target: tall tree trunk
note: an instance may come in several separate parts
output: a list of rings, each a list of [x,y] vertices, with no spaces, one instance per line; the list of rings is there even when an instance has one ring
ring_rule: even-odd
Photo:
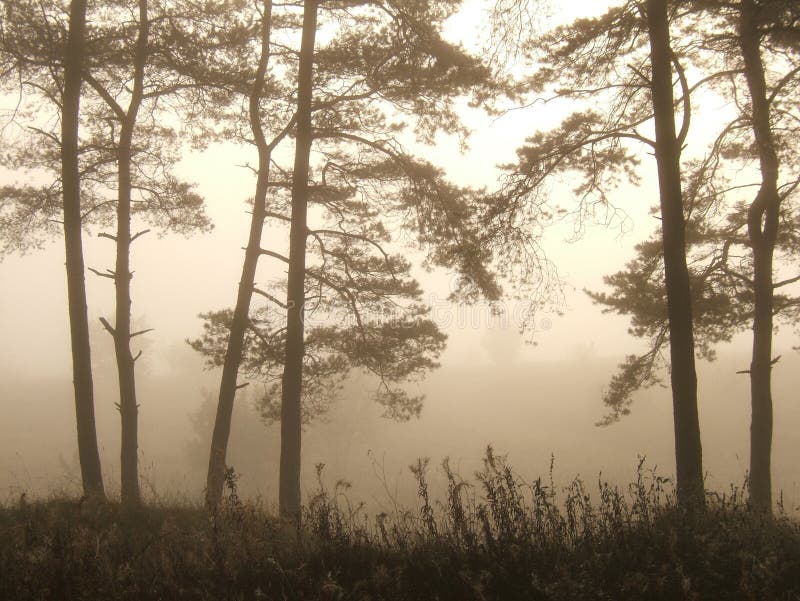
[[[139,0],[139,29],[135,51],[133,86],[128,110],[122,121],[118,152],[118,191],[115,274],[116,310],[113,334],[118,371],[121,425],[121,500],[124,505],[134,505],[140,502],[138,466],[138,409],[135,378],[135,360],[130,350],[131,330],[131,298],[130,293],[132,273],[130,269],[132,184],[131,174],[132,140],[143,93],[144,68],[147,60],[148,44],[148,29],[147,0]]]
[[[86,21],[86,0],[72,0],[70,7],[69,29],[64,62],[64,86],[62,102],[62,149],[61,154],[63,195],[64,229],[69,315],[71,337],[78,448],[84,494],[88,496],[105,497],[96,433],[89,333],[82,242],[82,226],[78,153],[79,114]]]
[[[258,151],[259,164],[248,243],[246,249],[222,372],[215,423],[212,437],[206,491],[206,504],[209,509],[215,509],[222,497],[226,466],[226,453],[230,432],[238,372],[242,357],[245,333],[249,322],[249,310],[254,287],[256,270],[261,248],[261,240],[265,217],[271,153],[279,138],[267,145],[261,123],[260,106],[269,59],[271,27],[272,1],[266,0],[264,6],[260,59],[249,98],[249,113],[250,125]]]
[[[292,197],[289,262],[287,292],[287,322],[285,362],[282,383],[280,474],[279,481],[279,508],[282,516],[299,520],[300,501],[301,433],[302,416],[301,411],[302,377],[304,346],[305,257],[307,232],[308,178],[312,135],[311,112],[314,51],[317,16],[317,0],[305,0],[298,77],[298,98],[296,144],[292,183]]]
[[[760,164],[761,184],[755,199],[748,210],[748,235],[752,248],[754,268],[753,277],[754,304],[752,357],[750,369],[752,414],[751,423],[750,480],[750,498],[755,509],[769,513],[772,507],[771,488],[771,451],[773,424],[773,412],[771,386],[773,309],[773,255],[778,231],[780,198],[778,190],[779,163],[770,124],[770,106],[760,50],[760,36],[758,30],[758,9],[754,0],[742,0],[740,19],[740,45],[752,108],[752,127]]]
[[[652,75],[652,97],[656,134],[655,156],[657,160],[662,224],[662,232],[670,340],[671,378],[673,403],[678,501],[684,505],[702,505],[704,501],[703,485],[702,452],[699,427],[691,299],[685,244],[685,226],[682,197],[680,163],[680,145],[676,136],[672,76],[672,61],[666,0],[647,0],[647,16],[651,53]]]

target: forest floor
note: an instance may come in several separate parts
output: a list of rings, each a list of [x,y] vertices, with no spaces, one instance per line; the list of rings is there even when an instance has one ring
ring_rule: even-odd
[[[800,600],[800,522],[781,514],[767,517],[753,512],[739,489],[707,496],[705,511],[684,512],[675,505],[671,482],[640,467],[638,478],[623,490],[601,482],[590,492],[580,479],[562,491],[540,480],[525,484],[504,461],[489,453],[475,482],[466,482],[444,465],[449,483],[446,499],[429,499],[424,460],[412,467],[419,486],[419,506],[391,514],[368,515],[362,506],[349,503],[344,482],[330,490],[321,485],[302,513],[302,527],[288,526],[263,507],[238,498],[235,474],[229,474],[225,499],[214,514],[198,506],[151,503],[127,510],[117,503],[61,498],[32,501],[23,497],[0,508],[0,599],[169,600],[309,600],[440,600],[707,599]]]

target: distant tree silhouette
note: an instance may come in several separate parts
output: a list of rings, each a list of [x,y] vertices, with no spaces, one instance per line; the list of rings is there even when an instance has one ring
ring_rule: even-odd
[[[61,150],[64,230],[69,310],[73,361],[73,380],[75,392],[76,418],[78,433],[78,446],[84,494],[104,497],[104,490],[96,434],[92,376],[82,243],[79,156],[78,158],[79,111],[82,79],[81,75],[85,53],[86,0],[73,0],[70,5],[69,28],[64,49],[63,76],[63,92],[61,100]]]
[[[798,183],[798,148],[792,139],[798,135],[796,83],[800,74],[796,64],[798,44],[798,7],[783,2],[739,3],[699,2],[692,6],[699,13],[706,11],[715,18],[714,28],[683,26],[689,37],[686,41],[704,49],[698,63],[707,70],[703,79],[718,92],[736,100],[746,88],[750,103],[736,103],[738,110],[734,120],[724,125],[705,158],[691,163],[686,179],[688,238],[691,250],[693,288],[701,355],[713,359],[713,345],[750,326],[753,331],[753,354],[750,369],[752,407],[750,481],[751,501],[757,509],[771,509],[770,456],[772,429],[771,369],[777,359],[772,357],[771,345],[774,315],[792,323],[798,318],[798,296],[777,292],[799,280],[795,276],[773,281],[775,252],[787,266],[798,264],[800,221],[795,200]],[[645,354],[629,356],[613,380],[605,399],[612,410],[609,420],[628,412],[631,392],[657,381],[662,347],[670,340],[664,327],[663,290],[654,274],[662,264],[652,240],[637,246],[638,256],[625,270],[606,279],[614,291],[610,295],[591,293],[592,298],[615,311],[633,315],[634,335],[651,337],[650,347]],[[748,180],[748,169],[757,163],[761,181]],[[740,199],[751,188],[759,190],[748,205]],[[735,168],[739,174],[734,182],[725,174]],[[686,18],[694,20],[696,13],[689,12]],[[779,165],[784,165],[782,178]]]
[[[608,196],[623,177],[638,183],[639,160],[633,144],[644,145],[654,151],[658,171],[662,226],[661,247],[666,266],[664,281],[669,307],[668,327],[671,332],[672,384],[678,495],[683,504],[703,504],[702,457],[698,419],[691,300],[686,259],[680,155],[690,121],[689,94],[683,68],[670,41],[668,3],[656,0],[645,2],[626,2],[593,19],[580,19],[539,36],[522,36],[518,49],[538,67],[518,87],[527,92],[574,100],[586,107],[569,115],[554,128],[534,134],[518,152],[518,163],[509,166],[501,189],[488,197],[483,223],[502,240],[509,240],[514,250],[531,244],[531,228],[536,233],[546,222],[571,216],[576,219],[576,234],[580,234],[588,221],[599,217],[607,224],[620,217]],[[573,189],[578,207],[552,202],[545,186],[562,174],[579,178]],[[651,122],[655,127],[655,140],[643,135],[638,128]],[[675,127],[676,105],[682,109],[683,123],[678,133]],[[673,73],[677,74],[680,96],[674,101]]]
[[[750,97],[750,121],[761,174],[760,187],[748,210],[747,219],[747,230],[753,257],[753,343],[750,370],[752,414],[751,427],[750,478],[749,482],[751,501],[760,511],[772,511],[771,484],[771,453],[773,422],[773,409],[771,385],[773,320],[775,308],[774,298],[773,259],[780,226],[780,211],[782,195],[779,189],[780,166],[776,141],[773,131],[772,96],[767,84],[761,46],[764,35],[762,27],[770,22],[764,16],[764,8],[753,0],[742,0],[739,21],[739,41],[745,76]],[[797,20],[800,16],[800,9],[794,8],[794,25],[798,32]],[[798,69],[795,65],[793,77],[796,82]]]
[[[116,260],[114,270],[100,275],[111,278],[114,282],[116,294],[116,310],[114,326],[103,318],[102,323],[113,338],[119,379],[119,410],[121,418],[121,500],[124,505],[137,504],[140,500],[138,476],[138,408],[134,367],[135,360],[130,347],[130,338],[145,332],[131,332],[131,310],[130,284],[133,275],[130,268],[130,250],[132,241],[145,232],[138,232],[134,238],[131,234],[132,177],[131,170],[133,137],[139,111],[143,101],[145,78],[144,72],[148,59],[148,39],[150,29],[147,0],[139,0],[138,5],[138,20],[133,54],[132,69],[133,73],[128,108],[123,108],[106,87],[92,75],[93,68],[86,69],[86,79],[113,112],[120,125],[120,132],[117,141],[113,132],[110,136],[112,144],[116,143],[118,182],[117,217],[116,234],[112,237],[116,246]]]
[[[172,174],[172,167],[177,158],[169,147],[168,138],[175,133],[163,124],[166,120],[161,104],[186,85],[169,61],[169,28],[159,27],[168,17],[158,5],[154,16],[146,0],[139,0],[137,17],[126,23],[130,8],[109,6],[94,25],[93,37],[96,41],[83,76],[102,102],[94,106],[93,123],[103,123],[102,128],[94,127],[92,143],[105,146],[116,161],[116,234],[102,234],[113,240],[116,248],[115,269],[96,273],[113,280],[116,292],[114,325],[102,318],[103,324],[114,340],[118,371],[122,438],[121,447],[121,499],[124,504],[136,504],[140,499],[138,476],[138,402],[136,393],[135,362],[141,352],[134,357],[129,341],[149,330],[133,331],[131,325],[131,282],[133,275],[130,265],[131,243],[149,231],[144,229],[132,234],[131,226],[133,217],[143,218],[164,229],[188,233],[198,229],[208,229],[210,224],[203,211],[203,201],[188,184],[180,181]]]
[[[50,112],[58,112],[61,131],[49,131],[33,128],[46,142],[58,144],[59,153],[44,153],[58,179],[58,185],[38,188],[30,185],[18,189],[14,186],[2,186],[0,193],[4,205],[0,220],[5,250],[25,250],[39,243],[38,232],[29,240],[32,224],[44,224],[46,232],[54,231],[52,220],[61,212],[65,245],[68,299],[79,458],[84,494],[103,498],[105,494],[97,443],[84,270],[82,236],[83,212],[86,208],[81,201],[81,175],[79,138],[82,73],[86,52],[86,0],[73,0],[61,15],[52,10],[42,10],[30,3],[9,3],[4,6],[3,24],[0,28],[0,81],[5,89],[12,85],[20,96],[31,90],[39,94]],[[32,27],[33,20],[62,18],[62,29],[43,29]]]
[[[356,192],[369,201],[372,196],[365,186],[393,179],[404,185],[394,209],[413,213],[421,241],[434,247],[432,261],[459,269],[466,291],[496,296],[497,287],[484,266],[487,257],[473,232],[464,192],[446,184],[435,169],[408,156],[391,137],[393,128],[375,103],[378,98],[411,114],[420,133],[429,136],[441,128],[457,132],[460,127],[448,100],[474,86],[485,85],[487,74],[477,61],[442,40],[437,29],[451,8],[442,3],[433,2],[411,7],[402,3],[390,4],[373,14],[339,16],[340,34],[328,46],[315,50],[313,30],[317,29],[317,10],[330,10],[326,3],[313,0],[304,3],[303,33],[299,57],[295,162],[292,172],[287,294],[286,355],[282,379],[280,507],[282,515],[297,516],[300,508],[300,458],[301,408],[306,277],[311,274],[324,291],[326,287],[354,310],[363,346],[379,359],[387,354],[380,344],[368,347],[369,332],[357,309],[358,296],[408,294],[393,272],[396,267],[379,247],[384,257],[368,258],[358,248],[358,242],[369,242],[369,230],[354,234],[344,227],[348,219],[336,203]],[[308,205],[319,201],[338,224],[338,228],[308,229]],[[318,198],[309,184],[311,148],[314,142],[324,157]],[[307,240],[311,236],[324,265],[313,272],[306,269]],[[391,274],[398,289],[383,288],[373,275],[378,264]],[[342,284],[324,276],[326,262],[340,265],[344,276]],[[395,345],[401,340],[383,325],[375,331]],[[404,398],[391,392],[389,405],[396,405]],[[379,373],[403,367],[381,364]],[[344,94],[339,92],[341,82],[350,82]],[[374,21],[387,19],[391,19],[382,28]]]
[[[468,298],[484,293],[497,297],[498,288],[486,268],[487,252],[481,247],[470,206],[475,194],[446,182],[438,169],[409,155],[396,138],[407,122],[414,125],[419,136],[430,138],[437,129],[461,130],[451,99],[487,83],[488,72],[476,60],[441,39],[437,29],[453,8],[426,3],[414,8],[392,2],[378,9],[366,5],[352,12],[334,3],[320,2],[317,10],[337,33],[330,42],[314,50],[313,69],[292,82],[293,73],[299,73],[302,52],[283,43],[266,56],[276,56],[274,72],[264,67],[269,76],[259,115],[273,138],[260,151],[256,199],[236,308],[232,315],[227,357],[223,362],[223,378],[208,477],[207,502],[213,506],[221,493],[225,451],[239,364],[239,348],[246,336],[252,293],[288,313],[283,343],[289,348],[289,358],[279,361],[286,373],[286,406],[291,415],[282,421],[286,443],[282,508],[293,515],[299,506],[299,450],[304,347],[301,314],[311,303],[319,315],[336,300],[354,316],[370,293],[389,306],[392,295],[414,295],[403,281],[406,264],[390,254],[386,246],[391,236],[382,219],[394,219],[394,226],[415,233],[419,242],[429,249],[430,262],[452,268],[462,274],[459,293]],[[283,292],[254,285],[256,252],[284,264],[290,273],[286,302],[281,299]],[[289,253],[261,247],[261,219],[289,228]],[[280,167],[272,152],[287,131],[296,137],[295,164],[291,169]],[[279,16],[262,7],[258,20],[264,36],[264,15],[270,14],[273,24],[299,26],[297,9],[283,7]],[[263,216],[260,208],[264,191],[259,181],[274,192],[266,198]],[[317,267],[305,264],[309,251],[321,261]],[[365,315],[361,327],[373,327],[375,315]],[[284,77],[296,90],[281,95]],[[305,168],[305,148],[314,149]],[[312,28],[306,23],[306,51]],[[255,131],[252,110],[248,130]],[[303,126],[306,110],[311,121]],[[308,220],[323,224],[310,228]],[[252,135],[258,148],[260,135]]]
[[[119,375],[120,409],[122,432],[121,467],[122,503],[138,503],[138,405],[130,340],[146,331],[132,332],[130,286],[131,282],[130,255],[131,243],[150,230],[144,229],[132,234],[132,219],[145,220],[159,229],[187,233],[210,226],[203,212],[202,199],[171,173],[176,160],[174,128],[164,125],[165,114],[174,107],[166,106],[168,98],[185,89],[196,89],[196,85],[180,75],[170,58],[179,45],[171,38],[173,19],[168,19],[159,6],[154,20],[149,13],[147,0],[141,0],[133,14],[126,4],[110,2],[94,9],[85,45],[89,49],[80,68],[88,89],[83,98],[83,134],[80,144],[84,222],[106,227],[116,219],[116,232],[99,234],[116,244],[116,268],[93,273],[114,280],[116,292],[116,314],[113,326],[103,317],[101,321],[114,340]],[[58,77],[59,58],[53,55],[51,41],[64,36],[59,13],[40,13],[36,4],[21,3],[14,7],[2,42],[9,58],[26,67],[24,85],[46,101],[53,99],[60,84]],[[57,178],[46,186],[19,185],[5,186],[1,192],[13,210],[6,214],[10,227],[19,238],[32,232],[34,237],[55,233],[49,224],[53,214],[48,199],[63,183]],[[9,166],[26,169],[38,168],[56,174],[55,165],[62,152],[57,139],[47,131],[38,128],[39,138],[29,136],[12,147]],[[24,116],[35,122],[36,114]]]
[[[266,206],[273,150],[287,134],[294,121],[294,117],[268,141],[263,122],[263,104],[266,96],[276,96],[286,91],[275,81],[268,87],[269,63],[272,56],[271,41],[273,24],[272,15],[272,2],[267,0],[262,3],[259,19],[260,39],[255,72],[249,77],[245,74],[244,81],[238,88],[239,93],[247,99],[247,120],[258,155],[257,179],[252,209],[249,235],[234,309],[230,315],[206,316],[215,325],[219,325],[222,318],[224,334],[213,342],[214,352],[207,348],[208,339],[202,347],[196,341],[192,346],[208,354],[215,354],[214,363],[222,367],[222,372],[210,452],[206,490],[206,505],[214,509],[222,496],[226,464],[225,460],[230,432],[235,394],[237,389],[237,378],[245,346],[245,337],[250,323],[250,308],[252,296],[256,290],[255,280],[266,213]]]
[[[281,515],[299,519],[301,503],[300,492],[302,407],[301,402],[303,372],[305,300],[307,217],[309,198],[310,153],[313,140],[312,118],[313,77],[318,7],[318,0],[304,0],[301,42],[298,60],[296,125],[294,163],[292,171],[289,246],[287,282],[285,355],[281,391],[281,442],[279,484],[279,510]]]
[[[702,504],[704,498],[702,460],[697,401],[697,382],[695,365],[691,294],[686,257],[684,210],[680,167],[681,146],[685,137],[685,128],[688,124],[688,114],[684,113],[684,127],[679,139],[675,126],[672,66],[675,54],[671,49],[667,5],[666,0],[649,0],[645,6],[651,53],[651,94],[655,127],[654,153],[657,161],[661,209],[665,288],[667,293],[668,323],[670,338],[671,381],[673,398],[677,484],[678,497],[685,503],[694,502]],[[683,94],[686,99],[689,93],[684,84]]]

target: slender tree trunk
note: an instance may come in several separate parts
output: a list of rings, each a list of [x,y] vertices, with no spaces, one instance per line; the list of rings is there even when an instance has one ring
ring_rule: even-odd
[[[270,168],[270,160],[272,149],[277,141],[267,144],[262,127],[259,107],[263,91],[269,58],[271,27],[272,1],[266,0],[264,4],[260,61],[256,72],[253,86],[249,98],[249,112],[250,124],[258,151],[259,164],[250,230],[226,352],[224,360],[215,423],[212,437],[206,491],[206,504],[209,509],[215,509],[222,497],[226,466],[226,454],[231,425],[234,400],[237,387],[237,377],[243,351],[245,333],[249,322],[249,312],[258,260],[260,255]]]
[[[702,452],[699,427],[691,299],[685,245],[685,228],[682,197],[680,163],[680,146],[676,136],[672,79],[672,53],[670,43],[666,0],[647,0],[647,16],[651,51],[652,73],[652,96],[656,133],[656,156],[658,168],[662,229],[670,340],[671,378],[673,403],[678,501],[684,505],[700,505],[704,502],[703,485]]]
[[[135,377],[135,361],[130,348],[131,332],[131,297],[130,293],[132,273],[130,269],[132,183],[131,173],[132,140],[143,93],[144,70],[147,59],[149,26],[147,0],[139,0],[139,27],[134,60],[134,79],[128,110],[122,121],[118,151],[118,191],[115,274],[116,310],[113,334],[118,371],[121,425],[121,500],[124,505],[137,505],[140,501],[138,465],[138,408]]]
[[[130,271],[130,247],[131,243],[130,222],[131,196],[130,154],[131,128],[125,123],[120,138],[120,146],[118,156],[118,173],[119,189],[117,215],[115,281],[116,295],[116,311],[113,335],[114,340],[119,383],[119,408],[121,419],[121,500],[124,505],[138,504],[140,498],[138,479],[138,408],[136,395],[134,361],[130,348],[131,328],[131,311],[130,284],[132,275]]]
[[[70,7],[69,29],[64,62],[64,88],[62,102],[62,172],[65,246],[68,298],[72,353],[78,448],[84,494],[88,496],[105,497],[97,441],[94,408],[93,385],[83,258],[78,149],[79,116],[86,19],[86,0],[72,0]]]
[[[282,383],[280,476],[279,481],[279,508],[282,516],[299,520],[300,503],[301,429],[302,420],[301,406],[304,341],[305,261],[307,232],[308,178],[312,137],[311,114],[314,51],[317,15],[317,0],[305,0],[298,78],[298,98],[296,144],[292,183],[292,197],[289,262],[287,292],[287,325],[285,362]]]
[[[754,265],[753,280],[754,299],[753,342],[750,371],[752,416],[751,421],[750,494],[752,504],[758,511],[771,512],[772,507],[771,488],[771,451],[773,424],[773,412],[771,386],[773,309],[773,254],[778,231],[780,199],[778,188],[779,163],[772,134],[770,119],[770,106],[760,50],[760,36],[758,32],[758,10],[754,0],[742,0],[740,20],[740,45],[752,108],[752,126],[760,164],[761,184],[755,199],[748,210],[748,236],[751,244]]]

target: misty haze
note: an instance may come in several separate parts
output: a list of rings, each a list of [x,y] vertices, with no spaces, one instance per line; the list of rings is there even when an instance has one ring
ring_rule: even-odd
[[[0,349],[0,539],[0,599],[800,599],[800,195],[800,7],[788,0],[572,2],[460,1],[222,0],[53,1],[7,0],[0,11]]]

